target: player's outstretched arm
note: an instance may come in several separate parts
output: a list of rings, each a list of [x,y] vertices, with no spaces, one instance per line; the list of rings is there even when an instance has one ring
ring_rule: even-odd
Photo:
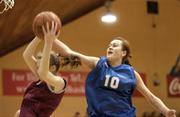
[[[63,56],[75,56],[79,58],[81,62],[87,66],[91,69],[93,69],[96,65],[99,59],[98,57],[87,56],[74,51],[70,49],[67,45],[60,41],[61,40],[56,39],[54,42],[53,46],[55,50],[56,51],[62,55]]]
[[[176,111],[172,109],[170,109],[157,97],[151,92],[150,91],[145,85],[142,80],[141,76],[135,71],[135,75],[137,80],[137,89],[140,93],[141,92],[142,95],[156,108],[166,117],[176,117]]]

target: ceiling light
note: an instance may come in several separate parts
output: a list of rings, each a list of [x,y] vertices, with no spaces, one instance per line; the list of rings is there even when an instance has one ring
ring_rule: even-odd
[[[114,14],[110,13],[108,13],[106,14],[101,17],[101,21],[107,23],[114,23],[117,19],[117,18]]]
[[[107,13],[101,17],[101,21],[105,23],[112,23],[116,22],[117,18],[114,14],[111,13],[110,8],[111,8],[112,0],[106,0],[105,4],[104,5],[107,11]]]

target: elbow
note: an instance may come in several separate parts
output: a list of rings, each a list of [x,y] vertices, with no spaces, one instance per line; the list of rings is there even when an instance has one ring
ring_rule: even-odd
[[[61,78],[59,78],[55,80],[56,84],[55,85],[56,89],[60,90],[64,90],[63,89],[65,86],[65,81]]]
[[[22,55],[24,59],[27,57],[27,53],[25,52],[24,51]]]
[[[28,54],[24,52],[22,56],[25,61],[27,62],[29,60],[27,59],[31,57],[28,57]]]
[[[24,54],[22,55],[25,60],[31,57],[31,53],[30,55],[26,50],[22,53]]]

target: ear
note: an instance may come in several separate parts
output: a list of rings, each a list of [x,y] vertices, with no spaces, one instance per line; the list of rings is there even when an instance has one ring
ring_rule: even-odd
[[[124,58],[127,54],[127,51],[122,51],[122,55]]]
[[[50,71],[55,72],[56,70],[56,66],[54,65],[52,66],[50,66]]]

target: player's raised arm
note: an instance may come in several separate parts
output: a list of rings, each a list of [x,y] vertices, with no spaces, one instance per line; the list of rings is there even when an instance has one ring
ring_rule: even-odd
[[[35,57],[35,51],[37,47],[41,41],[42,40],[37,37],[35,37],[26,48],[24,52],[23,53],[23,57],[26,63],[32,72],[36,75],[37,75],[37,67],[36,63],[37,61]]]
[[[54,75],[57,73],[57,66],[55,65],[52,66],[50,63],[50,59],[52,46],[53,42],[57,35],[56,36],[57,23],[56,25],[53,21],[51,25],[51,30],[49,25],[47,22],[47,28],[46,28],[47,30],[46,31],[43,25],[42,29],[43,28],[44,35],[44,39],[45,43],[43,48],[42,57],[38,71],[38,73],[40,77],[40,79],[44,81],[48,84],[54,87],[54,88],[60,90],[58,89],[63,89],[64,86],[64,80],[58,76]],[[51,71],[49,70],[52,69]],[[63,85],[61,85],[62,83]]]

